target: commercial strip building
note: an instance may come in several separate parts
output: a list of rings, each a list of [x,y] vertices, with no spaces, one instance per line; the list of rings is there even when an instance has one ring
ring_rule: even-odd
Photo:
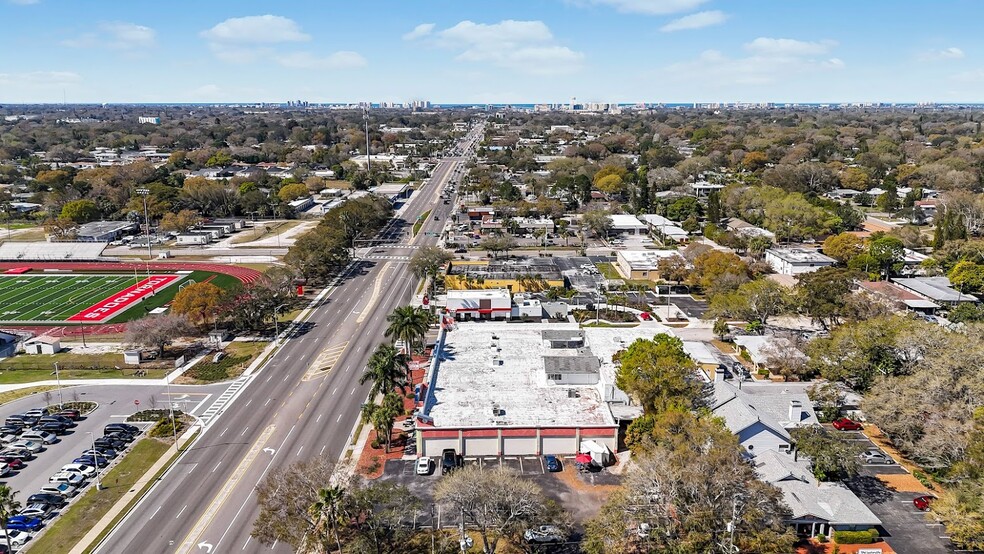
[[[616,451],[620,422],[642,415],[641,407],[633,405],[627,395],[615,386],[616,367],[611,357],[638,338],[650,339],[658,333],[672,334],[668,328],[651,322],[635,328],[580,328],[577,324],[467,322],[455,325],[453,330],[442,332],[435,346],[432,362],[425,379],[424,404],[418,416],[417,434],[418,452],[426,456],[439,456],[444,448],[453,448],[463,456],[567,455],[583,451],[585,441],[612,451]]]
[[[660,260],[668,258],[678,258],[683,259],[680,253],[675,250],[617,250],[616,255],[616,261],[615,268],[624,279],[646,280],[657,281],[661,279],[658,266]]]

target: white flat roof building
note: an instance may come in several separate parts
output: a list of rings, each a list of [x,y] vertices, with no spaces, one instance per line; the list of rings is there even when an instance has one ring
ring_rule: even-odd
[[[639,235],[646,234],[648,228],[646,224],[642,223],[639,219],[632,215],[626,214],[610,214],[612,224],[611,228],[614,233],[618,234]]]
[[[678,250],[617,250],[616,255],[616,268],[623,278],[630,279],[644,279],[655,280],[659,279],[658,265],[660,260],[667,258],[682,257]]]
[[[812,272],[821,268],[834,265],[837,261],[816,250],[801,248],[770,248],[765,251],[765,260],[773,269],[777,273],[791,275],[795,275]]]

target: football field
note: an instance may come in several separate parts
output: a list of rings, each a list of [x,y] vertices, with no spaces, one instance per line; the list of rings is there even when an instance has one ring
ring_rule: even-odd
[[[157,290],[174,283],[184,277],[175,275],[157,276],[153,281],[149,275],[117,275],[51,274],[22,274],[18,275],[0,275],[0,322],[17,323],[38,323],[45,324],[70,322],[101,323],[112,319],[138,303],[146,296],[156,294]]]

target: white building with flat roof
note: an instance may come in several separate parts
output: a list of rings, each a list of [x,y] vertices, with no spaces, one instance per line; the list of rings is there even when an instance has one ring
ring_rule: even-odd
[[[446,308],[458,319],[466,320],[471,319],[509,319],[512,312],[512,303],[510,290],[505,289],[471,289],[467,290],[448,290]]]
[[[417,423],[418,450],[422,456],[439,456],[444,449],[450,448],[467,457],[510,455],[573,454],[581,451],[582,441],[593,441],[613,451],[617,448],[619,421],[640,415],[641,411],[615,384],[616,368],[612,356],[639,338],[650,339],[658,333],[672,333],[660,324],[648,323],[635,328],[581,328],[576,324],[468,322],[440,334],[425,382],[424,404]]]
[[[626,279],[638,279],[655,281],[660,279],[658,265],[661,260],[668,258],[678,258],[683,259],[680,253],[676,250],[617,250],[616,255],[616,262],[615,266],[619,274]]]
[[[837,261],[816,250],[803,248],[773,248],[765,250],[765,261],[772,267],[775,272],[780,274],[795,275],[812,272],[821,268],[834,265]]]
[[[648,226],[633,215],[625,214],[612,214],[610,217],[612,222],[611,229],[611,234],[620,235],[646,235],[648,231]]]

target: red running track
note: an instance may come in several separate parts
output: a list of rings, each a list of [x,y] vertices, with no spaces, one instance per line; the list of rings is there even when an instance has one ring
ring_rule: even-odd
[[[193,270],[208,271],[225,274],[235,277],[245,284],[250,284],[261,277],[262,273],[253,269],[229,265],[210,263],[182,262],[151,262],[147,263],[125,262],[22,262],[0,262],[0,270],[24,267],[28,265],[34,270],[50,269],[80,271],[110,271],[127,272],[135,270],[142,271],[172,271]]]

